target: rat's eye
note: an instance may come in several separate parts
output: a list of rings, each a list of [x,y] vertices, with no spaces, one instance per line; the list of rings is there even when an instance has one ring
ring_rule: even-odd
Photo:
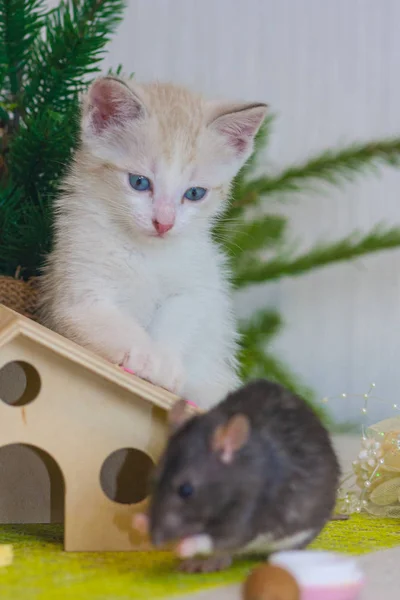
[[[199,187],[192,187],[187,190],[186,191],[184,195],[185,198],[191,201],[197,201],[202,199],[206,195],[207,191],[205,188]]]
[[[192,496],[194,492],[194,490],[193,485],[187,482],[181,485],[180,485],[178,489],[178,493],[181,498],[186,499]]]
[[[132,188],[138,191],[146,191],[150,189],[151,185],[150,180],[146,177],[139,175],[133,174],[129,174],[129,182]]]

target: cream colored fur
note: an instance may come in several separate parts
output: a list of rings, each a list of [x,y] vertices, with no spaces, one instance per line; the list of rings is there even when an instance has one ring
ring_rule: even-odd
[[[42,284],[44,324],[115,363],[122,364],[139,375],[206,408],[216,403],[239,383],[236,362],[237,338],[226,259],[210,233],[213,222],[225,205],[231,180],[252,152],[253,138],[265,115],[266,105],[230,105],[208,102],[184,89],[172,85],[135,83],[103,78],[93,84],[85,99],[82,114],[81,143],[56,205],[54,250],[49,257]],[[129,173],[147,176],[152,182],[152,189],[147,192],[137,192],[129,186]],[[184,199],[184,192],[193,185],[208,189],[207,197],[196,202]],[[154,227],[154,220],[174,225],[165,235],[159,236]]]

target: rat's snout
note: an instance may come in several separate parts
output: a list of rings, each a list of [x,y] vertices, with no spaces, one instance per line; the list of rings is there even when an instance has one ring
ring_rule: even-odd
[[[164,545],[177,539],[180,537],[181,520],[178,515],[172,514],[168,514],[152,520],[150,532],[152,544],[157,547]]]

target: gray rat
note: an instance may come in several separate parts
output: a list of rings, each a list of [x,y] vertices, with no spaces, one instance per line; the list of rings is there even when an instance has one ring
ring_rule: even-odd
[[[179,539],[178,554],[187,560],[181,565],[187,571],[205,571],[221,569],[230,564],[230,556],[236,554],[250,554],[267,555],[275,551],[302,548],[314,539],[330,518],[334,508],[340,473],[338,462],[327,431],[317,416],[304,400],[277,384],[264,380],[256,380],[240,388],[208,412],[194,416],[187,414],[184,401],[178,402],[169,414],[173,429],[164,453],[154,474],[149,516],[149,528],[152,542],[156,547]]]

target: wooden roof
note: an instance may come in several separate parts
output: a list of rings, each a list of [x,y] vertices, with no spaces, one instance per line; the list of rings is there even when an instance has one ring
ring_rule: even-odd
[[[0,304],[0,348],[19,336],[25,337],[78,364],[105,379],[162,408],[169,410],[178,398],[173,394],[126,372],[121,368],[109,362],[87,349],[50,330],[39,324],[11,310]]]

